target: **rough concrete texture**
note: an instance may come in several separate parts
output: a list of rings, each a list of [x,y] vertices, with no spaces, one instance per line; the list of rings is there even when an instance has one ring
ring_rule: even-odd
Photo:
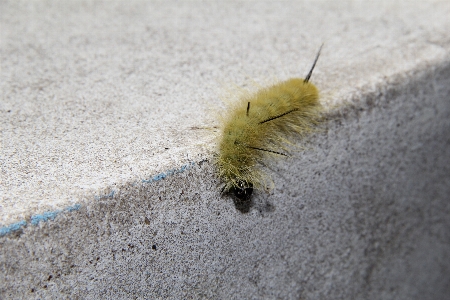
[[[450,283],[450,39],[448,35],[450,4],[445,2],[326,3],[231,2],[226,4],[191,2],[172,3],[120,2],[1,2],[2,173],[0,289],[2,299],[38,298],[163,299],[449,299]],[[244,82],[247,75],[258,80],[298,76],[299,69],[307,70],[318,46],[325,40],[326,47],[312,79],[321,89],[328,116],[322,131],[308,139],[306,150],[291,158],[269,164],[275,184],[274,190],[256,192],[247,213],[237,210],[230,195],[221,195],[212,160],[214,119],[211,112],[217,110],[219,81]]]

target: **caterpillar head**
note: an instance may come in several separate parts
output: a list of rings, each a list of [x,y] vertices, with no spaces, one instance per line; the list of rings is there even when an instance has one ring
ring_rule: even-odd
[[[244,181],[240,180],[242,181],[237,181],[237,186],[231,188],[230,192],[234,192],[232,193],[240,200],[246,201],[249,200],[252,194],[253,190],[253,184],[250,182]]]

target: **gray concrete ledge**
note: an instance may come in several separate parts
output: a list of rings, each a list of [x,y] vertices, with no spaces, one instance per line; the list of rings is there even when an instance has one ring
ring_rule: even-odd
[[[342,115],[327,122],[325,133],[312,137],[314,147],[286,165],[276,166],[274,174],[277,188],[270,194],[256,193],[251,211],[247,214],[237,213],[230,198],[219,195],[212,165],[207,160],[194,163],[190,169],[156,182],[117,187],[114,194],[106,190],[103,197],[82,206],[77,212],[60,214],[56,220],[25,228],[2,239],[2,293],[8,298],[33,297],[129,298],[133,296],[138,298],[301,299],[333,298],[338,299],[445,299],[449,292],[450,216],[450,166],[450,104],[450,64],[422,73],[415,81],[402,85],[386,87],[360,98],[360,105],[339,111]]]
[[[290,8],[274,2],[237,2],[223,4],[189,2],[159,4],[136,1],[130,6],[114,1],[107,7],[96,2],[1,2],[2,184],[0,255],[0,299],[95,299],[447,299],[450,291],[450,41],[448,37],[448,2],[359,4],[351,0],[339,5],[294,3]],[[230,195],[221,195],[212,160],[214,149],[214,115],[219,109],[215,82],[225,78],[235,82],[245,82],[246,72],[265,78],[298,76],[298,67],[307,69],[317,48],[324,39],[327,44],[313,81],[321,88],[327,119],[321,131],[302,142],[307,148],[294,157],[269,164],[276,188],[268,192],[257,191],[246,214],[237,210]],[[306,30],[295,37],[301,24]]]

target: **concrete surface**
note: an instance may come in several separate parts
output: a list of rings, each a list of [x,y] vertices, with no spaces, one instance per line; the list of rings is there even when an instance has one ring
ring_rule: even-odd
[[[0,290],[2,299],[100,298],[105,299],[205,298],[210,299],[450,299],[450,82],[450,3],[446,1],[412,2],[408,1],[376,2],[196,2],[1,1],[0,5],[1,43],[1,90],[2,166],[0,216]],[[306,74],[321,42],[326,43],[312,80],[321,90],[328,121],[323,125],[323,130],[306,141],[307,149],[296,157],[270,164],[276,189],[256,192],[247,214],[236,209],[229,195],[221,195],[213,164],[215,116],[224,108],[219,96],[233,84],[247,86]]]

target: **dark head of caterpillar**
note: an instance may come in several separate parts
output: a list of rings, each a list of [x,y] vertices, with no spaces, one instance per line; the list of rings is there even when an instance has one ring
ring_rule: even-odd
[[[251,182],[239,181],[238,181],[236,186],[233,186],[230,191],[231,192],[240,200],[244,201],[249,200],[253,192],[253,185]]]
[[[309,81],[320,54],[321,47],[316,56],[312,66],[305,79],[293,78],[259,90],[252,94],[247,94],[231,107],[223,117],[222,129],[218,147],[218,154],[216,162],[219,176],[225,183],[224,190],[234,194],[239,203],[250,203],[251,196],[254,188],[263,189],[268,181],[268,176],[264,171],[263,167],[268,159],[285,156],[293,142],[292,138],[296,135],[301,137],[312,131],[319,120],[321,110],[317,88]]]
[[[252,205],[252,203],[251,196],[253,192],[253,185],[252,183],[244,182],[240,181],[242,182],[237,182],[237,187],[233,187],[229,190],[234,194],[235,197],[234,202],[236,209],[243,213],[247,213],[249,212]]]

